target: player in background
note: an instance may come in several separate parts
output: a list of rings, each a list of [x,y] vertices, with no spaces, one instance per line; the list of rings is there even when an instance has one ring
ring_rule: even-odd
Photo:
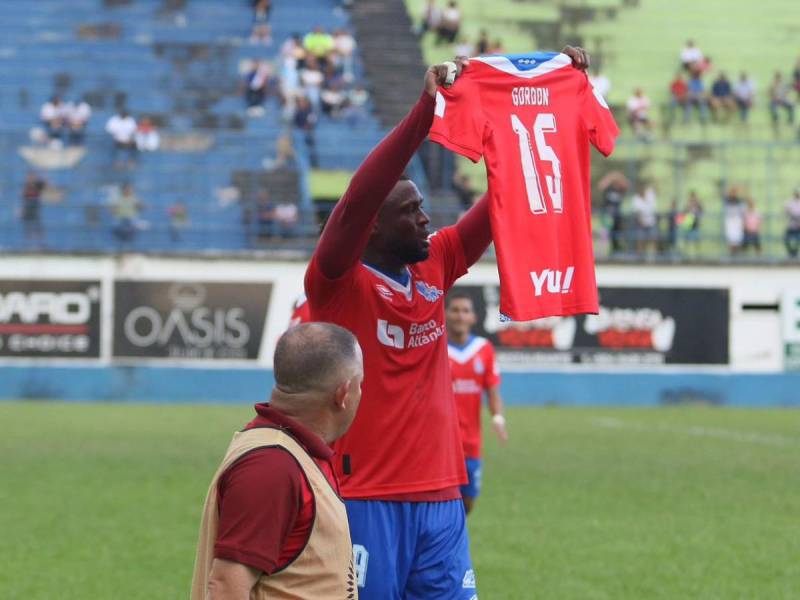
[[[468,515],[480,493],[482,468],[481,461],[481,409],[483,393],[487,394],[488,408],[492,417],[492,426],[501,443],[505,443],[508,439],[502,399],[499,393],[500,375],[496,364],[494,347],[488,339],[471,334],[476,321],[472,298],[464,293],[453,292],[447,298],[445,311],[448,341],[448,348],[454,393],[459,419],[468,480],[467,484],[460,488],[465,510]]]
[[[311,321],[310,314],[310,310],[306,295],[303,292],[296,300],[292,309],[292,314],[290,319],[289,328],[293,327],[302,323],[307,323]]]
[[[364,349],[365,373],[361,410],[349,433],[333,445],[338,457],[334,462],[350,523],[359,593],[361,600],[470,600],[477,595],[459,486],[467,481],[449,370],[444,318],[444,294],[484,252],[491,241],[487,197],[475,204],[456,224],[431,235],[421,193],[414,183],[402,177],[404,169],[431,129],[438,86],[445,84],[450,70],[446,64],[428,68],[421,97],[403,121],[372,151],[354,175],[344,195],[333,210],[306,271],[305,286],[312,320],[336,323],[354,333]],[[588,65],[588,58],[581,49],[565,49],[581,69]],[[466,61],[458,59],[455,70],[457,75]]]

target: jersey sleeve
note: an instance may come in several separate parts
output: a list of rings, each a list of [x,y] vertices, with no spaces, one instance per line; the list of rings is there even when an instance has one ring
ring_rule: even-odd
[[[300,467],[288,452],[280,448],[269,447],[251,452],[234,463],[221,477],[218,484],[219,504],[219,526],[214,549],[214,557],[246,565],[269,575],[286,566],[281,563],[281,556],[287,539],[295,526],[303,501],[303,486],[309,486]]]
[[[455,226],[450,226],[437,231],[431,238],[430,258],[441,266],[443,274],[443,283],[445,291],[449,290],[456,281],[468,271],[464,250],[460,236]]]
[[[619,134],[619,129],[605,100],[586,78],[584,87],[581,92],[581,116],[591,142],[603,155],[608,156],[613,152],[616,138]]]
[[[500,384],[501,378],[499,369],[497,365],[494,347],[491,343],[487,343],[485,347],[486,358],[485,363],[484,386],[486,390]]]
[[[441,87],[437,90],[433,122],[429,134],[431,140],[477,163],[483,154],[484,146],[484,137],[487,121],[484,115],[478,86],[466,77],[462,77],[450,88]]]
[[[314,254],[307,268],[304,283],[305,293],[308,299],[307,304],[310,318],[311,313],[318,310],[329,310],[334,309],[346,299],[352,290],[355,284],[357,266],[354,265],[339,277],[334,279],[328,278],[321,270],[318,264],[318,256]]]

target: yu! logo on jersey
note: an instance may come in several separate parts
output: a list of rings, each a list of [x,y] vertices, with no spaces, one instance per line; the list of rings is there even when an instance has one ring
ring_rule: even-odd
[[[387,346],[399,349],[403,349],[405,344],[405,337],[403,329],[398,326],[389,324],[386,320],[380,319],[377,322],[377,337],[379,342]]]
[[[575,269],[574,266],[569,266],[563,274],[561,270],[545,269],[540,272],[534,271],[530,273],[535,290],[535,294],[537,297],[543,294],[545,283],[547,293],[569,293]]]
[[[443,291],[422,281],[416,281],[416,288],[419,293],[423,298],[429,302],[436,302],[444,293]]]

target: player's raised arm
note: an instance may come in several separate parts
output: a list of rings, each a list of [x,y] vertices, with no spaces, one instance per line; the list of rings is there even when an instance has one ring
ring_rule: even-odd
[[[489,217],[489,194],[485,193],[460,219],[455,225],[463,247],[467,266],[474,264],[485,252],[492,240],[492,235]]]
[[[429,68],[425,75],[424,90],[419,99],[406,117],[372,150],[354,175],[344,195],[332,211],[315,252],[315,258],[322,273],[329,279],[337,279],[359,260],[369,239],[372,224],[382,203],[399,179],[411,158],[427,135],[432,122],[437,85],[443,85],[459,73],[466,60],[456,59],[455,64],[455,73],[445,65],[436,65]]]

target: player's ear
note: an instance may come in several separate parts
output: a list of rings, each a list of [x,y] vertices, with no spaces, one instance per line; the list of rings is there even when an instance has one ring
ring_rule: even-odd
[[[348,378],[338,385],[335,390],[333,400],[336,407],[341,410],[346,408],[350,390],[354,380]]]

